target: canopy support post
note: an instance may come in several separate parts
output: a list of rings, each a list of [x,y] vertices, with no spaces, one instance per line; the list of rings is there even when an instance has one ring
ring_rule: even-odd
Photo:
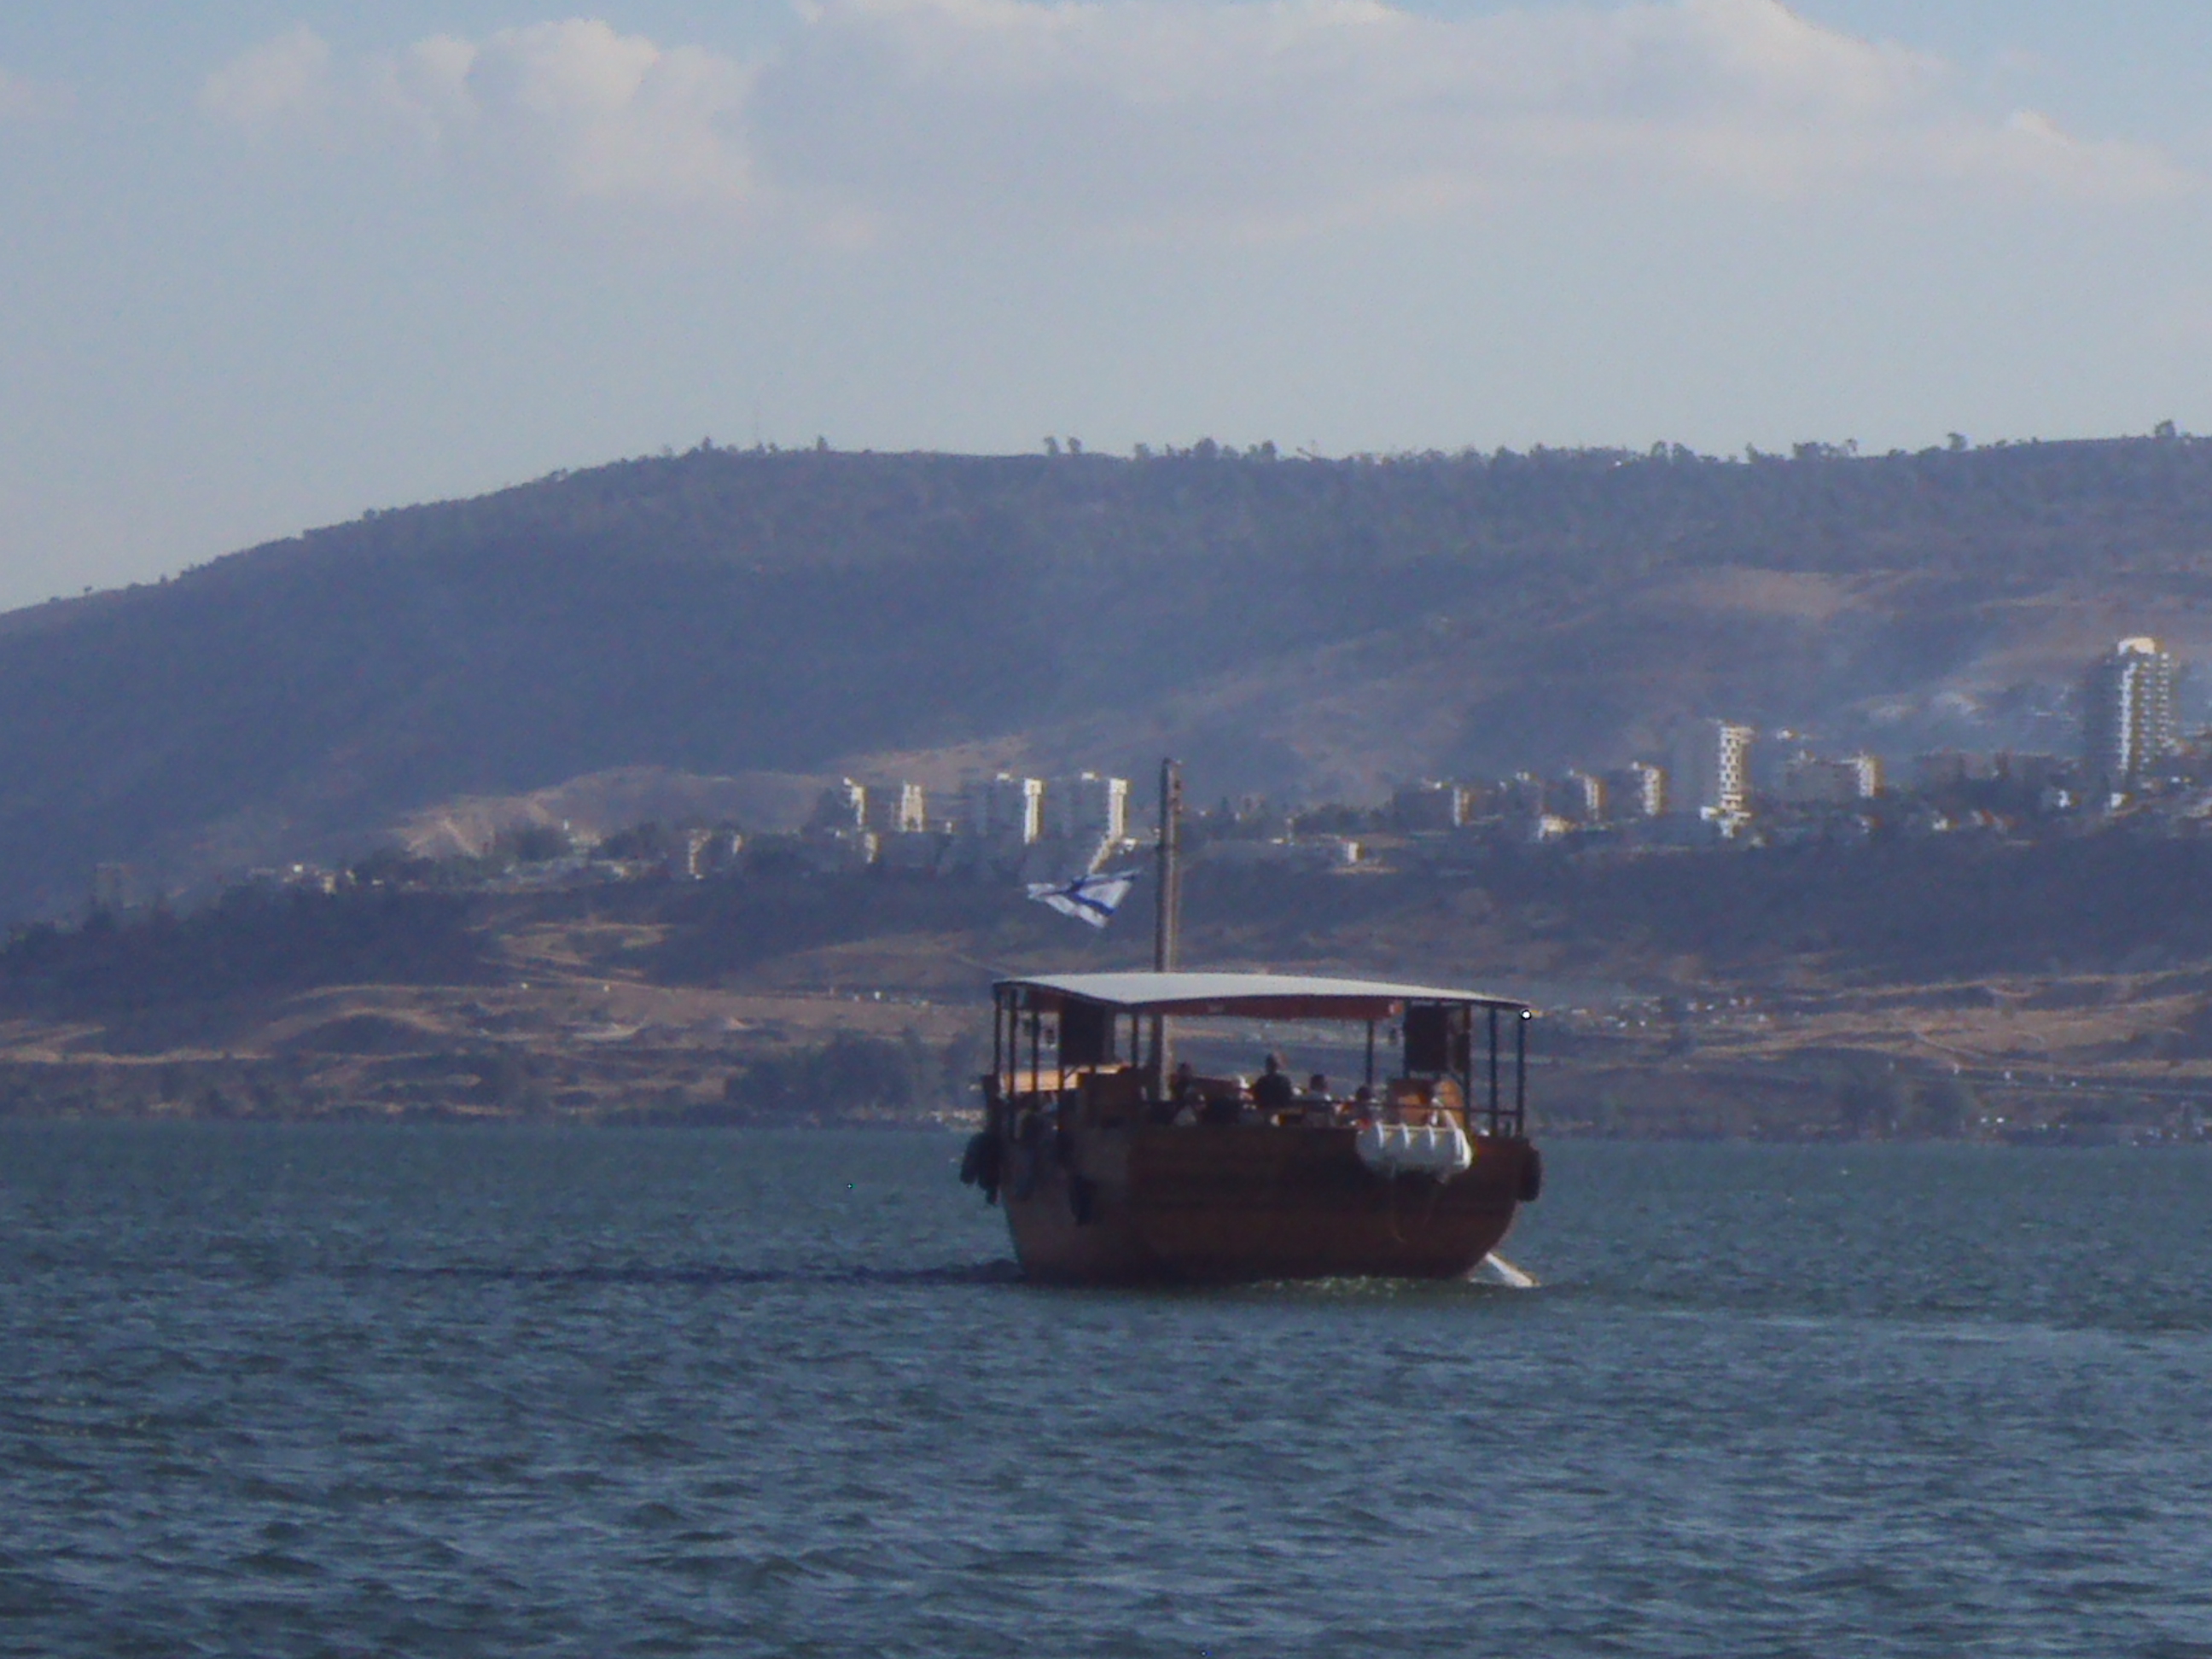
[[[1006,1068],[1004,1061],[1004,1034],[1006,1010],[1006,998],[1003,991],[994,988],[993,1016],[992,1094],[999,1099],[1003,1099],[1008,1091],[1006,1086]]]
[[[1501,1113],[1499,1025],[1499,1008],[1492,1003],[1488,1008],[1488,1124],[1490,1133],[1494,1136],[1499,1132]]]
[[[1533,1015],[1529,1010],[1522,1009],[1516,1022],[1516,1073],[1513,1129],[1516,1138],[1526,1138],[1525,1110],[1526,1105],[1527,1038]]]
[[[1460,1061],[1462,1112],[1466,1127],[1470,1136],[1474,1133],[1475,1115],[1474,1107],[1474,1013],[1472,1006],[1462,1007],[1454,1037],[1454,1047]]]

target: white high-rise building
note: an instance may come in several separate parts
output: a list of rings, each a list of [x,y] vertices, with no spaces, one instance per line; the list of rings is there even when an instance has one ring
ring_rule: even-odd
[[[1610,795],[1603,775],[1580,770],[1570,770],[1563,779],[1562,802],[1565,816],[1586,824],[1598,824],[1607,821]]]
[[[1447,781],[1425,780],[1395,789],[1390,804],[1391,817],[1399,828],[1407,830],[1443,830],[1459,828],[1468,820],[1467,793],[1462,787]]]
[[[868,785],[865,811],[867,828],[879,834],[908,834],[927,830],[927,792],[922,785],[902,781]]]
[[[1692,722],[1678,735],[1668,779],[1671,811],[1695,813],[1709,817],[1739,817],[1749,811],[1751,750],[1756,734],[1753,727],[1709,718]]]
[[[1044,791],[1045,825],[1051,835],[1077,840],[1122,840],[1126,835],[1129,781],[1086,771],[1071,777],[1053,780]]]
[[[2121,789],[2178,747],[2174,660],[2153,637],[2137,636],[2121,640],[2090,668],[2084,683],[2083,757],[2089,775],[2109,789]]]
[[[964,834],[975,838],[994,841],[1011,840],[1026,845],[1037,841],[1042,834],[1044,786],[1041,780],[1001,773],[988,780],[973,780],[963,786],[961,827]]]
[[[1607,816],[1618,820],[1661,817],[1669,811],[1668,775],[1665,768],[1652,762],[1635,761],[1605,775]]]

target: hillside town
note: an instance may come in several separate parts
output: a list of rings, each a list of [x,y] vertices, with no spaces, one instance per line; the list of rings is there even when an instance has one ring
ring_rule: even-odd
[[[2155,637],[2129,636],[2087,666],[2073,698],[2074,753],[1940,749],[1915,754],[1897,769],[1873,752],[1824,753],[1810,734],[1718,716],[1681,721],[1664,752],[1614,765],[1483,779],[1424,778],[1399,784],[1382,803],[1281,803],[1253,794],[1198,805],[1187,815],[1184,845],[1193,862],[1349,876],[1469,871],[1510,848],[1542,848],[1566,855],[1627,858],[1806,845],[1850,846],[1881,837],[1982,837],[2021,843],[2113,833],[2185,837],[2212,833],[2212,730],[2185,734],[2178,713],[2181,665]],[[938,793],[915,781],[842,778],[822,791],[799,828],[765,830],[739,823],[644,822],[596,836],[564,823],[512,824],[471,854],[420,856],[386,848],[342,868],[307,862],[246,871],[224,885],[334,892],[352,886],[536,891],[644,880],[698,881],[781,873],[1051,884],[1141,860],[1152,832],[1149,804],[1133,805],[1131,780],[1089,770],[1046,778],[1000,771]],[[104,863],[93,870],[86,913],[122,915],[158,899],[139,871]]]
[[[1423,779],[1405,782],[1377,805],[1323,802],[1291,806],[1252,795],[1196,807],[1185,831],[1192,858],[1199,861],[1351,875],[1468,867],[1506,848],[1540,846],[1571,854],[1628,857],[1816,843],[1847,845],[1881,836],[1977,836],[2033,841],[2119,830],[2183,837],[2212,831],[2212,733],[2183,734],[2177,713],[2179,665],[2154,637],[2124,638],[2086,668],[2078,690],[2075,753],[1935,750],[1894,768],[1873,752],[1824,753],[1808,735],[1718,716],[1683,722],[1665,752],[1620,764],[1486,780]],[[355,882],[520,890],[653,878],[700,880],[769,871],[1006,882],[1057,882],[1138,859],[1151,832],[1149,808],[1133,805],[1130,780],[1088,770],[1048,779],[1002,771],[937,793],[914,781],[843,778],[823,791],[801,828],[763,833],[739,824],[641,824],[597,839],[560,825],[527,824],[502,832],[476,857],[428,860],[379,853],[343,872],[308,864],[252,872],[252,884],[334,889]],[[130,873],[104,866],[94,880],[94,907],[124,908]]]

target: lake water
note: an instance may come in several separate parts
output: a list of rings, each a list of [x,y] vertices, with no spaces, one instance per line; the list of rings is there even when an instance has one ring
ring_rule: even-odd
[[[1036,1291],[1012,1281],[1000,1218],[955,1182],[952,1138],[743,1133],[14,1125],[0,1127],[0,1651],[60,1655],[2212,1655],[2212,1157],[2188,1152],[1553,1145],[1547,1192],[1507,1245],[1540,1289],[1347,1285],[1181,1294]]]

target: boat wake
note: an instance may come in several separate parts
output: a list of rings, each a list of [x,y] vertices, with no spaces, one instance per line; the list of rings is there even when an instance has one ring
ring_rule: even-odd
[[[1485,1257],[1468,1276],[1469,1282],[1517,1290],[1536,1289],[1540,1283],[1535,1277],[1519,1267],[1500,1255],[1493,1252]]]

